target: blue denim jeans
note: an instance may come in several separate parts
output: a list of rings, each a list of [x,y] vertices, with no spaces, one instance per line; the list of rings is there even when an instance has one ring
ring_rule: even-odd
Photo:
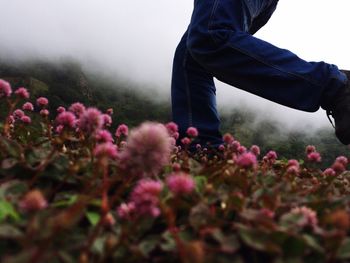
[[[219,80],[238,88],[275,102],[292,108],[310,112],[316,111],[321,107],[326,110],[330,108],[337,92],[344,87],[347,80],[345,75],[336,66],[322,62],[306,62],[291,52],[277,47],[253,36],[269,19],[276,8],[278,0],[195,0],[193,13],[189,27],[182,38],[176,50],[174,60],[171,92],[173,121],[179,125],[180,138],[184,136],[188,127],[193,126],[199,130],[199,137],[197,142],[203,145],[208,143],[214,146],[221,144],[220,123],[216,105],[216,90],[213,79],[214,77]]]

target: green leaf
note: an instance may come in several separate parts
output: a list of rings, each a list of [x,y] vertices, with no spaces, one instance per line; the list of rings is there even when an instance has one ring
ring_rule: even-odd
[[[0,222],[9,217],[12,219],[17,221],[20,218],[19,215],[15,209],[12,204],[4,200],[0,200]]]
[[[90,223],[94,226],[99,222],[100,218],[101,217],[99,213],[95,212],[86,212],[86,216]]]
[[[163,233],[162,237],[162,241],[160,245],[161,249],[164,251],[174,251],[176,248],[176,243],[172,235],[169,231],[167,231]]]
[[[67,207],[74,204],[78,199],[78,195],[72,195],[70,196],[69,197],[69,198],[65,200],[61,200],[57,201],[51,205],[54,207]]]
[[[148,257],[150,252],[155,249],[158,244],[159,244],[160,238],[159,236],[151,236],[141,242],[140,242],[138,246],[140,250],[145,257]]]
[[[314,250],[320,253],[324,253],[324,250],[313,236],[305,234],[302,236],[307,245]]]
[[[203,192],[204,189],[207,183],[207,177],[203,176],[195,176],[194,178],[196,187],[196,191],[199,193]]]
[[[350,259],[350,238],[346,238],[342,243],[339,249],[338,249],[336,257],[339,259]]]

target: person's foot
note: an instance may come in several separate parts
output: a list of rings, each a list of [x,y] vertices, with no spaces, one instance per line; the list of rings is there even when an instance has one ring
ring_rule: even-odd
[[[335,124],[335,133],[340,142],[346,145],[350,145],[350,71],[344,70],[340,70],[347,75],[348,81],[344,89],[343,89],[338,93],[336,98],[334,104],[333,108],[327,112],[328,116],[330,115],[334,118]]]

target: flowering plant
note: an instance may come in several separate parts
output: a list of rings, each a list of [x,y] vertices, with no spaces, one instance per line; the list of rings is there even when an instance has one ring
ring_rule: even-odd
[[[187,137],[180,138],[176,123],[161,124],[148,121],[132,129],[121,123],[115,131],[110,131],[112,110],[105,113],[77,102],[66,108],[60,106],[55,114],[48,111],[49,101],[42,96],[31,103],[29,91],[22,87],[13,91],[9,83],[0,79],[0,104],[6,104],[7,113],[0,123],[0,253],[1,262],[222,262],[281,262],[292,261],[315,262],[346,262],[350,259],[349,212],[350,174],[347,170],[348,158],[340,155],[332,165],[323,171],[317,167],[323,160],[314,146],[307,146],[304,160],[279,160],[276,152],[272,150],[263,154],[258,146],[245,147],[230,134],[224,134],[224,144],[215,149],[199,145],[191,146],[200,134],[194,126],[187,130]]]

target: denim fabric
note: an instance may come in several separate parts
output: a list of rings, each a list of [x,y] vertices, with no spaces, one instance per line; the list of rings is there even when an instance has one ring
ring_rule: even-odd
[[[222,143],[220,131],[220,121],[216,107],[216,92],[213,77],[233,86],[239,88],[275,102],[292,108],[310,112],[317,111],[320,106],[324,109],[329,109],[337,91],[345,86],[347,80],[345,75],[336,66],[322,62],[306,62],[291,52],[277,47],[252,35],[268,21],[276,8],[278,0],[195,0],[193,13],[190,24],[176,49],[173,66],[172,89],[171,88],[173,121],[179,125],[180,138],[184,136],[186,129],[190,126],[198,127],[199,133],[198,143],[216,146]]]

